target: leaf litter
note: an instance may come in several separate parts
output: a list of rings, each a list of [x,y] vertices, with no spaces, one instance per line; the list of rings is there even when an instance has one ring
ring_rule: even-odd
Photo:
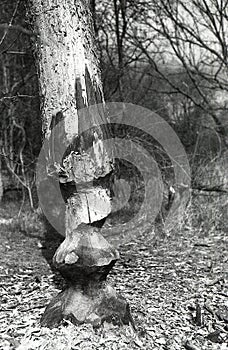
[[[158,239],[155,244],[150,236],[150,232],[141,233],[126,244],[119,245],[121,258],[111,272],[108,281],[129,301],[137,329],[136,333],[131,326],[120,327],[104,323],[100,329],[93,329],[92,325],[84,324],[76,327],[67,321],[56,329],[40,328],[39,321],[41,316],[50,299],[60,291],[60,286],[55,284],[55,276],[43,256],[42,250],[37,243],[39,238],[32,238],[24,237],[21,232],[9,232],[9,227],[1,224],[0,253],[1,264],[0,269],[1,280],[0,285],[1,304],[0,309],[0,349],[9,350],[15,349],[22,350],[37,349],[41,350],[108,349],[147,349],[176,350],[180,349],[197,350],[227,350],[228,334],[227,316],[228,312],[227,267],[227,255],[224,232],[218,231],[202,238],[202,232],[195,230],[184,230],[176,235]]]

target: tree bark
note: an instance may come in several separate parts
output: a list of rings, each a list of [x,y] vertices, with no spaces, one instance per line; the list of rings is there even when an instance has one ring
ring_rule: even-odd
[[[2,171],[2,164],[1,153],[0,155],[0,202],[2,201],[3,193],[3,186]],[[1,146],[1,142],[0,141],[0,146]],[[0,148],[1,151],[1,147]]]
[[[122,297],[117,295],[114,289],[106,284],[107,275],[119,257],[118,252],[99,234],[99,228],[111,210],[111,200],[109,186],[113,171],[113,162],[111,154],[104,143],[107,136],[107,130],[99,124],[107,124],[107,119],[96,49],[94,42],[94,34],[89,0],[71,0],[65,1],[31,0],[30,10],[35,30],[36,40],[35,47],[40,86],[40,94],[42,105],[43,131],[45,139],[50,141],[45,170],[49,177],[53,179],[54,186],[60,186],[65,202],[64,214],[59,210],[58,205],[51,200],[51,193],[47,193],[47,201],[53,209],[53,215],[63,215],[64,220],[65,239],[56,252],[53,259],[54,263],[68,283],[68,288],[53,299],[47,308],[41,320],[41,324],[50,327],[58,325],[66,317],[76,324],[84,322],[91,322],[94,326],[98,326],[105,320],[118,320],[118,322],[128,323],[132,320],[128,304]],[[93,107],[93,114],[88,108],[84,114],[79,110],[95,104],[100,104],[97,108]],[[45,181],[38,183],[38,189],[46,186]],[[66,149],[62,157],[60,148],[65,145]]]

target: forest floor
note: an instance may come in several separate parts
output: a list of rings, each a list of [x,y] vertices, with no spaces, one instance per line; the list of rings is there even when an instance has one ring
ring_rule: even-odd
[[[226,233],[220,229],[204,229],[200,226],[195,229],[187,225],[175,234],[153,240],[150,232],[140,234],[118,247],[121,257],[108,278],[110,283],[129,301],[137,330],[136,333],[131,326],[118,327],[105,323],[101,329],[95,330],[89,325],[74,326],[68,321],[56,329],[40,328],[39,321],[49,300],[61,290],[61,284],[53,273],[45,258],[48,248],[44,240],[42,229],[33,222],[30,229],[23,229],[21,224],[15,223],[18,207],[12,204],[1,207],[0,212],[0,330],[0,350],[16,349],[20,350],[41,349],[59,350],[94,349],[150,349],[173,350],[177,349],[198,350],[228,350],[228,315],[227,265],[228,259],[226,241]],[[54,252],[56,244],[53,236],[48,244]]]

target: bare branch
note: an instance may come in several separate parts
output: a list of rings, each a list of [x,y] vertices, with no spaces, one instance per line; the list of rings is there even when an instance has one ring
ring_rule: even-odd
[[[6,36],[9,30],[15,30],[20,32],[29,36],[33,36],[35,35],[34,32],[31,31],[25,28],[20,25],[13,25],[9,23],[10,24],[5,23],[1,23],[0,26],[0,30],[1,28],[6,30],[7,31],[4,35]],[[2,43],[4,39],[1,39],[0,44]]]
[[[11,27],[17,12],[20,1],[21,0],[17,0],[17,2],[12,16],[9,22],[8,26],[5,31],[0,41],[0,46],[1,46],[7,35],[10,27]]]

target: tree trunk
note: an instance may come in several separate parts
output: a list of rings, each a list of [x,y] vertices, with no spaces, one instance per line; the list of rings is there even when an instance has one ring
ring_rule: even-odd
[[[67,318],[76,324],[84,322],[91,322],[94,326],[98,326],[105,320],[117,320],[124,323],[132,322],[127,302],[121,297],[117,295],[114,289],[106,284],[106,277],[120,255],[99,233],[99,228],[111,210],[111,201],[109,187],[110,179],[113,172],[113,164],[111,154],[104,143],[108,131],[99,125],[107,120],[94,37],[92,18],[89,7],[90,0],[57,0],[53,3],[47,0],[31,0],[31,12],[35,29],[36,39],[36,56],[39,75],[44,138],[49,141],[45,171],[61,189],[65,201],[64,214],[51,199],[52,195],[44,179],[40,175],[38,183],[38,191],[47,191],[46,201],[53,211],[53,216],[60,216],[64,223],[65,239],[56,252],[53,259],[54,263],[68,283],[68,288],[53,299],[47,308],[41,320],[42,325],[52,327],[58,325],[63,318]],[[95,104],[100,104],[91,111],[88,107]],[[85,112],[79,113],[81,108],[87,108]],[[64,146],[65,150],[63,157],[61,150]]]
[[[0,203],[1,203],[3,196],[3,189],[4,191],[3,186],[2,171],[2,164],[1,153],[0,155]],[[1,146],[0,149],[1,151]],[[1,141],[0,143],[1,145]]]

